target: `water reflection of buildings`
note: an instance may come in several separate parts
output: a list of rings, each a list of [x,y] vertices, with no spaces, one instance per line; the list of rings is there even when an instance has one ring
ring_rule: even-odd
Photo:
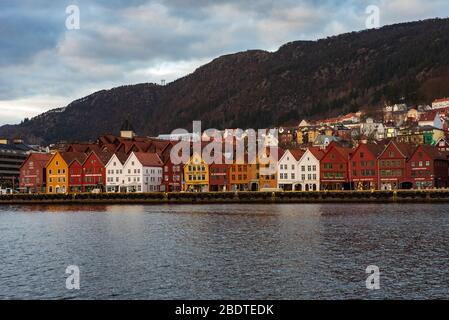
[[[32,212],[60,213],[69,212],[80,213],[87,212],[85,213],[98,212],[109,212],[109,206],[105,205],[87,205],[89,204],[81,205],[63,205],[57,204],[53,205],[39,204],[34,205],[28,205],[20,206],[20,210],[27,213]]]

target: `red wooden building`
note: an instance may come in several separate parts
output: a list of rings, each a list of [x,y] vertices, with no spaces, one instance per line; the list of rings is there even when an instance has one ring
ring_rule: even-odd
[[[162,180],[161,191],[170,192],[179,192],[182,190],[183,172],[184,165],[180,164],[174,165],[169,159],[164,163],[163,170],[163,175]]]
[[[111,157],[112,157],[113,153],[105,151],[101,152],[91,152],[87,157],[83,163],[83,192],[92,192],[95,188],[103,192],[105,191],[106,179],[106,171],[105,167]]]
[[[86,155],[82,152],[66,152],[61,154],[64,159],[68,165],[68,191],[71,193],[79,193],[83,192],[83,168],[82,163],[83,165],[85,158],[86,160]]]
[[[20,180],[19,180],[21,192],[30,193],[45,193],[46,189],[46,172],[45,168],[47,161],[51,158],[51,154],[31,153],[22,164],[20,168]]]
[[[226,158],[222,157],[222,163],[218,164],[214,162],[209,165],[209,191],[214,191],[219,192],[230,191],[230,172],[231,166],[225,163],[225,159]]]
[[[353,150],[350,148],[342,147],[335,143],[331,143],[328,147],[323,157],[320,162],[320,186],[322,190],[344,190],[350,189],[349,176],[349,162]]]
[[[373,144],[360,144],[353,153],[349,162],[349,174],[351,189],[358,190],[373,190],[378,189],[378,172],[377,159],[385,147],[385,144]]]
[[[449,142],[447,138],[445,137],[444,137],[437,141],[437,142],[435,146],[437,147],[439,151],[444,152],[449,152]]]
[[[391,140],[386,147],[378,157],[378,185],[380,190],[410,189],[410,179],[407,178],[407,161],[409,160],[416,149],[416,146],[409,144],[399,143]]]
[[[417,189],[444,188],[448,187],[448,162],[447,155],[441,152],[435,147],[427,145],[420,145],[415,150],[407,164],[407,178],[410,182],[412,188]]]

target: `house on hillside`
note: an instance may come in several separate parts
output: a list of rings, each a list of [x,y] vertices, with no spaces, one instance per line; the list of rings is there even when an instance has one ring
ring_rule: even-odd
[[[434,111],[430,111],[432,112],[427,112],[422,114],[419,118],[418,125],[421,127],[427,126],[431,126],[436,128],[439,129],[443,129],[443,122],[439,113],[440,112]]]
[[[432,102],[432,109],[438,109],[449,108],[449,98],[444,98],[440,99],[436,99],[436,100]]]

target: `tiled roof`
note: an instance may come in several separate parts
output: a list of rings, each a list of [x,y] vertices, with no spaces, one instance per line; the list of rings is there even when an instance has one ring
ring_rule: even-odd
[[[163,164],[159,156],[155,153],[148,153],[140,152],[136,152],[134,153],[143,166],[149,167],[154,166],[162,166]]]
[[[412,156],[416,149],[416,146],[414,145],[403,143],[394,142],[394,143],[402,154],[407,158],[409,158]]]
[[[84,162],[87,156],[85,153],[81,152],[61,152],[61,155],[67,165],[70,165],[73,161],[77,161],[81,164]]]
[[[71,143],[73,144],[69,144],[65,150],[69,152],[85,152],[90,148],[94,148],[98,146],[97,144],[87,143]]]
[[[300,160],[304,153],[304,151],[299,149],[293,149],[289,150],[293,157],[298,161]]]
[[[449,98],[442,98],[441,99],[437,99],[433,102],[435,103],[444,102],[449,102]]]
[[[51,158],[51,154],[47,153],[30,153],[29,158],[31,158],[36,161],[47,161]]]
[[[370,143],[368,144],[366,144],[366,148],[373,154],[373,156],[377,158],[383,151],[385,149],[386,145],[385,143],[374,144]]]
[[[345,159],[349,159],[352,154],[353,150],[354,149],[338,146],[337,144],[333,144],[332,147],[338,151]]]
[[[114,153],[113,152],[105,151],[101,151],[103,152],[96,153],[96,154],[100,160],[103,164],[104,165],[106,165],[112,157]]]
[[[30,153],[26,159],[22,164],[21,167],[29,160],[31,160],[37,162],[43,162],[44,164],[48,162],[50,159],[52,155],[48,153]]]
[[[308,149],[314,156],[317,160],[321,160],[324,156],[325,152],[324,151],[317,147],[309,147]]]
[[[124,164],[128,158],[128,157],[125,153],[121,152],[115,152],[115,154],[121,163]]]
[[[433,121],[435,118],[437,114],[437,111],[431,111],[423,114],[419,117],[419,121]]]
[[[421,148],[425,153],[433,159],[436,160],[448,160],[447,155],[442,152],[441,152],[435,147],[428,145],[422,145],[418,147],[415,152]]]

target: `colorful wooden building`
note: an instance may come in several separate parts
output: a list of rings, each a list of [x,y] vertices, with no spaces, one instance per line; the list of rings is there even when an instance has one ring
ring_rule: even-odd
[[[31,153],[26,159],[23,163],[20,168],[20,188],[21,192],[28,193],[46,193],[46,172],[45,167],[47,163],[51,157],[51,155],[46,153]]]
[[[201,155],[194,153],[190,158],[188,162],[184,166],[184,175],[185,183],[184,190],[191,192],[209,192],[209,167],[207,163],[202,159]]]
[[[183,182],[184,178],[184,164],[176,164],[175,166],[171,161],[169,157],[168,160],[164,163],[163,170],[163,178],[162,182],[161,191],[168,192],[178,192],[182,191]]]
[[[348,164],[352,153],[352,149],[344,147],[342,147],[336,143],[331,143],[327,149],[320,163],[320,184],[322,190],[345,190],[350,189],[349,178],[349,168]]]
[[[86,158],[86,154],[81,152],[77,153],[66,153],[65,159],[67,157],[68,165],[68,173],[69,171],[68,180],[68,187],[69,193],[80,193],[84,192],[84,181],[83,168],[83,164]]]
[[[73,168],[76,167],[76,163],[74,165],[74,161],[80,164],[85,160],[85,154],[81,152],[62,152],[58,151],[53,154],[49,160],[46,165],[46,187],[47,193],[66,193],[70,192],[69,167]],[[75,186],[79,187],[78,182]],[[71,186],[74,187],[75,183]]]
[[[225,158],[223,156],[220,163],[216,163],[214,162],[209,165],[209,191],[216,191],[223,192],[230,191],[230,165],[226,164]]]
[[[385,144],[379,143],[381,144],[360,144],[354,151],[349,162],[349,167],[350,187],[354,190],[374,190],[378,189],[378,164],[377,159],[385,147]]]
[[[84,162],[82,167],[83,171],[83,192],[92,192],[93,190],[97,190],[102,192],[106,191],[106,166],[111,158],[113,154],[107,151],[100,152],[96,152],[92,151],[86,158]]]
[[[410,144],[406,144],[393,141],[390,141],[378,158],[378,188],[382,190],[408,189],[410,184],[407,178],[407,162],[410,158],[416,149],[416,146]]]
[[[448,187],[448,161],[447,154],[439,151],[437,148],[427,145],[419,145],[407,163],[407,179],[409,179],[410,183],[409,187],[416,189],[445,188]]]

